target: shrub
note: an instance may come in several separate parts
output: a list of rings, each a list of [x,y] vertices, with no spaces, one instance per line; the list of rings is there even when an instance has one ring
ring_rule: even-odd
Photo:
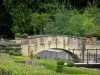
[[[22,54],[18,52],[14,52],[13,55],[16,56],[20,56]]]
[[[64,61],[62,60],[57,60],[57,65],[64,65]]]
[[[14,54],[14,51],[9,51],[9,54],[12,55]]]
[[[56,72],[60,72],[61,74],[63,66],[64,65],[57,65],[57,67]]]
[[[62,70],[62,69],[64,65],[64,61],[62,60],[58,60],[57,63],[57,67],[56,72],[60,72],[61,74]]]
[[[42,57],[38,56],[35,58],[39,59]]]
[[[12,55],[16,56],[20,56],[22,54],[20,52],[10,51],[9,50],[9,54]]]
[[[20,33],[16,33],[15,36],[16,37],[21,37],[21,34]]]
[[[1,45],[0,46],[0,52],[7,53],[11,55],[14,55],[14,52],[16,52],[20,53],[18,54],[21,55],[21,44],[15,44],[9,43],[5,43]],[[15,54],[16,54],[17,53],[15,53]]]
[[[68,61],[67,66],[69,67],[73,67],[74,66],[74,62],[72,61]]]
[[[24,33],[21,35],[21,38],[27,38],[28,36],[28,34]]]
[[[34,54],[33,53],[33,49],[30,53],[30,55],[31,61],[33,58]]]

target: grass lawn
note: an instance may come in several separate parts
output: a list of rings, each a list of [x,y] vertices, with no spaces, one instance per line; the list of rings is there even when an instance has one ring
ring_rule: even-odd
[[[31,59],[23,56],[12,56],[12,61],[16,61],[19,62],[29,60]]]
[[[0,53],[0,56],[4,56],[9,57],[10,56],[11,57],[11,61],[15,61],[19,62],[23,61],[30,60],[30,58],[22,56],[12,56],[8,54],[4,53]]]
[[[46,67],[47,68],[51,70],[56,71],[57,63],[56,61],[49,60],[45,60],[39,59],[38,62],[40,65],[45,65]]]

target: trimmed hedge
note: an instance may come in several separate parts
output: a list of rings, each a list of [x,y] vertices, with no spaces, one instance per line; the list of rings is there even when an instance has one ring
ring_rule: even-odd
[[[24,33],[21,35],[21,38],[27,38],[28,36],[28,34]]]
[[[20,33],[16,33],[15,36],[16,37],[21,37],[21,34]]]
[[[21,55],[21,44],[12,44],[8,43],[10,44],[0,44],[0,53],[9,53],[11,55]]]
[[[74,62],[72,61],[68,61],[67,64],[68,67],[73,67],[74,66]]]
[[[21,37],[21,34],[20,33],[16,33],[15,36],[16,37]]]
[[[63,60],[59,59],[61,60],[57,60],[57,65],[64,65],[64,60]]]
[[[61,73],[62,71],[62,69],[64,65],[64,60],[60,60],[62,59],[58,60],[57,61],[57,67],[56,72],[57,72]]]
[[[87,75],[85,74],[92,75],[100,75],[100,72],[98,71],[91,70],[87,68],[83,68],[71,67],[64,67],[63,66],[62,73],[73,74],[79,74],[79,75],[83,74]]]

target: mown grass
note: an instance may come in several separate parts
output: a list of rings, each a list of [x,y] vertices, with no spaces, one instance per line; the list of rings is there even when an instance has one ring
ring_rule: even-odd
[[[57,62],[55,61],[49,60],[45,60],[39,59],[38,62],[41,66],[42,65],[46,66],[46,68],[51,70],[56,71],[57,66]]]
[[[17,61],[18,62],[30,60],[31,59],[23,56],[12,56],[12,61]]]

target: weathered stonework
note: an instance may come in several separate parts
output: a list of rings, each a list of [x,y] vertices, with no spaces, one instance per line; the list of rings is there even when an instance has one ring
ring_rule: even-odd
[[[32,51],[33,49],[34,54],[36,54],[42,51],[42,50],[46,50],[54,48],[56,48],[68,50],[70,49],[71,53],[72,52],[74,51],[71,49],[75,49],[75,51],[74,52],[78,54],[80,54],[81,51],[80,52],[79,49],[81,50],[82,49],[82,43],[81,45],[82,41],[83,38],[79,37],[73,37],[75,36],[71,37],[73,36],[69,37],[71,36],[61,35],[41,35],[39,36],[32,36],[28,37],[28,43],[27,44],[25,42],[25,45],[23,41],[22,44],[23,44],[22,47],[23,55],[26,56],[30,55],[26,53],[29,53],[31,49]],[[29,47],[25,48],[26,44]]]

